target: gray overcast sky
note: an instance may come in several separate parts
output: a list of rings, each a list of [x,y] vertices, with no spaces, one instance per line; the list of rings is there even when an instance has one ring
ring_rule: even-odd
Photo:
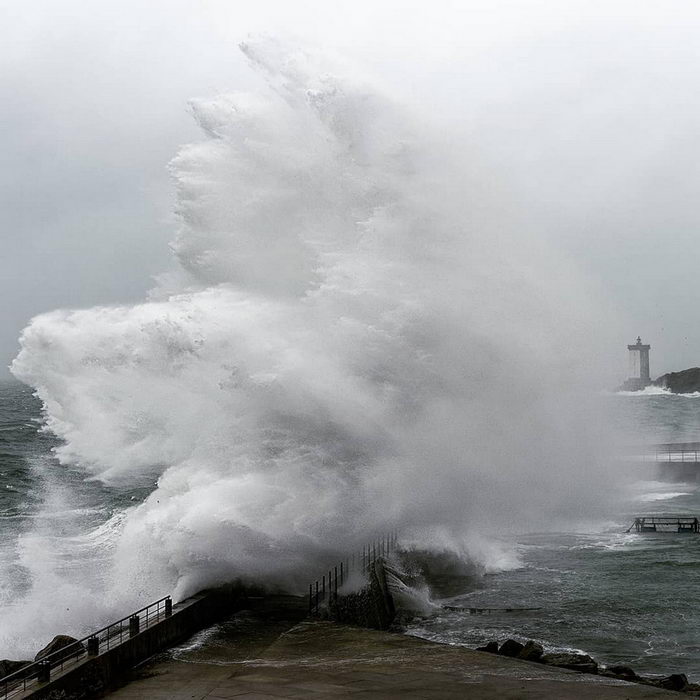
[[[619,346],[610,348],[611,360],[625,373],[625,345],[640,333],[652,346],[652,374],[700,364],[700,324],[695,323],[700,245],[697,193],[700,163],[700,7],[694,2],[562,0],[423,2],[296,2],[130,1],[0,1],[4,20],[0,29],[0,130],[2,223],[0,229],[0,366],[8,364],[16,352],[18,334],[32,315],[52,308],[135,301],[152,286],[152,277],[170,266],[167,242],[174,231],[173,194],[165,166],[180,145],[200,137],[186,106],[188,98],[257,85],[236,45],[250,33],[293,35],[349,56],[401,98],[440,115],[446,126],[476,139],[495,169],[507,172],[536,225],[575,258],[620,315]]]

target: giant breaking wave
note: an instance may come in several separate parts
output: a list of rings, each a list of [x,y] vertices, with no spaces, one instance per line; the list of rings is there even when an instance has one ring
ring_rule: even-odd
[[[242,577],[296,590],[338,553],[354,547],[372,533],[400,527],[407,541],[492,562],[505,554],[489,542],[491,534],[591,514],[602,501],[597,476],[604,465],[597,451],[602,435],[584,388],[594,368],[585,360],[596,313],[571,265],[521,224],[474,144],[453,142],[402,105],[361,82],[323,71],[314,57],[264,40],[241,47],[261,77],[257,94],[226,94],[190,105],[206,138],[181,149],[172,162],[181,226],[171,246],[177,263],[143,304],[51,312],[34,318],[23,334],[13,374],[34,387],[44,404],[47,428],[60,437],[59,460],[109,484],[158,483],[146,500],[116,514],[96,530],[75,534],[101,554],[80,567],[24,561],[33,576],[28,590],[4,610],[0,643],[10,647],[33,623],[43,635],[59,631],[53,610],[70,600],[79,626],[172,590],[178,598],[221,581]]]

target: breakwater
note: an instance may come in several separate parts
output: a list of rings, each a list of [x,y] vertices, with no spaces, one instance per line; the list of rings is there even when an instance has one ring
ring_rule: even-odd
[[[367,568],[365,585],[356,590],[339,588],[306,620],[311,599],[291,596],[258,596],[238,586],[203,592],[173,607],[170,615],[108,650],[87,658],[44,685],[10,697],[82,699],[108,694],[116,699],[176,697],[185,684],[188,698],[218,698],[249,693],[289,697],[335,697],[360,689],[365,697],[384,698],[409,691],[425,698],[451,697],[454,693],[466,693],[475,698],[530,697],[549,698],[666,698],[670,687],[681,690],[680,677],[669,677],[669,684],[631,685],[626,680],[643,680],[609,670],[581,666],[572,664],[572,658],[557,659],[532,653],[538,645],[525,646],[532,656],[523,656],[523,646],[512,640],[483,651],[448,646],[385,631],[399,611],[394,595],[399,572],[379,556]],[[135,673],[132,667],[150,657],[152,661]],[[192,638],[192,634],[206,626],[208,631]],[[189,638],[187,643],[172,650],[172,646]],[[168,655],[152,656],[170,647]]]
[[[185,697],[191,700],[211,700],[225,698],[310,698],[322,700],[349,695],[377,700],[397,698],[500,700],[532,698],[558,700],[635,700],[639,698],[672,698],[678,696],[665,690],[626,683],[612,678],[581,673],[459,647],[435,643],[401,634],[316,619],[289,623],[287,628],[258,644],[258,637],[272,625],[267,614],[253,615],[243,612],[233,616],[228,627],[220,626],[213,635],[175,650],[169,655],[139,669],[128,684],[110,694],[110,700],[171,700]]]
[[[387,578],[387,558],[398,550],[398,533],[392,532],[362,547],[361,551],[345,558],[329,569],[327,574],[309,584],[308,603],[309,615],[376,629],[388,629],[394,619],[396,612],[393,596],[389,589]]]
[[[134,614],[104,629],[106,634],[97,633],[85,639],[71,643],[36,663],[21,669],[0,681],[0,700],[18,700],[60,697],[64,699],[78,700],[98,695],[115,683],[134,666],[162,650],[179,642],[212,623],[259,599],[260,589],[233,584],[197,594],[173,606],[168,604],[169,598],[158,601],[157,612],[151,613],[151,619]]]
[[[96,696],[118,681],[136,664],[192,635],[201,629],[227,617],[239,609],[254,607],[265,599],[262,589],[234,584],[196,594],[174,606],[169,595],[79,640],[59,634],[33,663],[4,662],[13,672],[0,679],[0,700],[55,697],[58,692],[61,698],[81,699]],[[395,612],[392,598],[387,586],[384,558],[396,549],[398,540],[396,533],[390,533],[364,546],[361,551],[336,565],[309,587],[309,596],[302,606],[309,614],[379,629],[387,629],[393,620]],[[348,584],[356,586],[353,591],[345,590]]]

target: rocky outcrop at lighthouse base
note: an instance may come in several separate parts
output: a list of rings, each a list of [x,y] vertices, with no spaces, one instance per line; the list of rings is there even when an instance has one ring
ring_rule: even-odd
[[[700,367],[695,367],[677,372],[673,372],[662,375],[653,381],[653,385],[665,388],[674,393],[681,394],[700,392]]]

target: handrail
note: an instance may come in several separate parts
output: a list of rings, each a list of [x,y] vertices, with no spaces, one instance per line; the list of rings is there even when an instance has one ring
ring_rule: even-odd
[[[683,443],[662,443],[642,445],[625,448],[624,454],[642,461],[653,461],[659,463],[686,463],[699,464],[700,442],[685,442]]]
[[[325,574],[319,579],[309,584],[309,615],[318,614],[320,603],[333,598],[338,599],[338,587],[343,585],[349,574],[353,571],[359,571],[365,574],[377,559],[393,552],[398,548],[398,534],[395,530],[362,547],[362,551],[345,558],[338,564],[329,569],[327,578]]]
[[[682,515],[678,516],[670,515],[649,515],[635,518],[633,523],[626,531],[627,534],[634,528],[637,533],[651,531],[657,532],[657,525],[663,528],[674,527],[678,533],[685,532],[700,533],[700,521],[696,516],[690,515]],[[668,532],[668,530],[661,530],[661,532]]]
[[[139,633],[141,629],[149,627],[159,621],[172,615],[172,601],[170,596],[166,596],[104,627],[41,658],[0,679],[0,700],[6,700],[18,690],[26,691],[28,683],[37,682],[46,682],[50,680],[51,668],[58,667],[62,670],[69,661],[76,663],[82,655],[95,656],[99,655],[101,642],[105,643],[107,651],[122,643],[126,632],[127,640]]]

